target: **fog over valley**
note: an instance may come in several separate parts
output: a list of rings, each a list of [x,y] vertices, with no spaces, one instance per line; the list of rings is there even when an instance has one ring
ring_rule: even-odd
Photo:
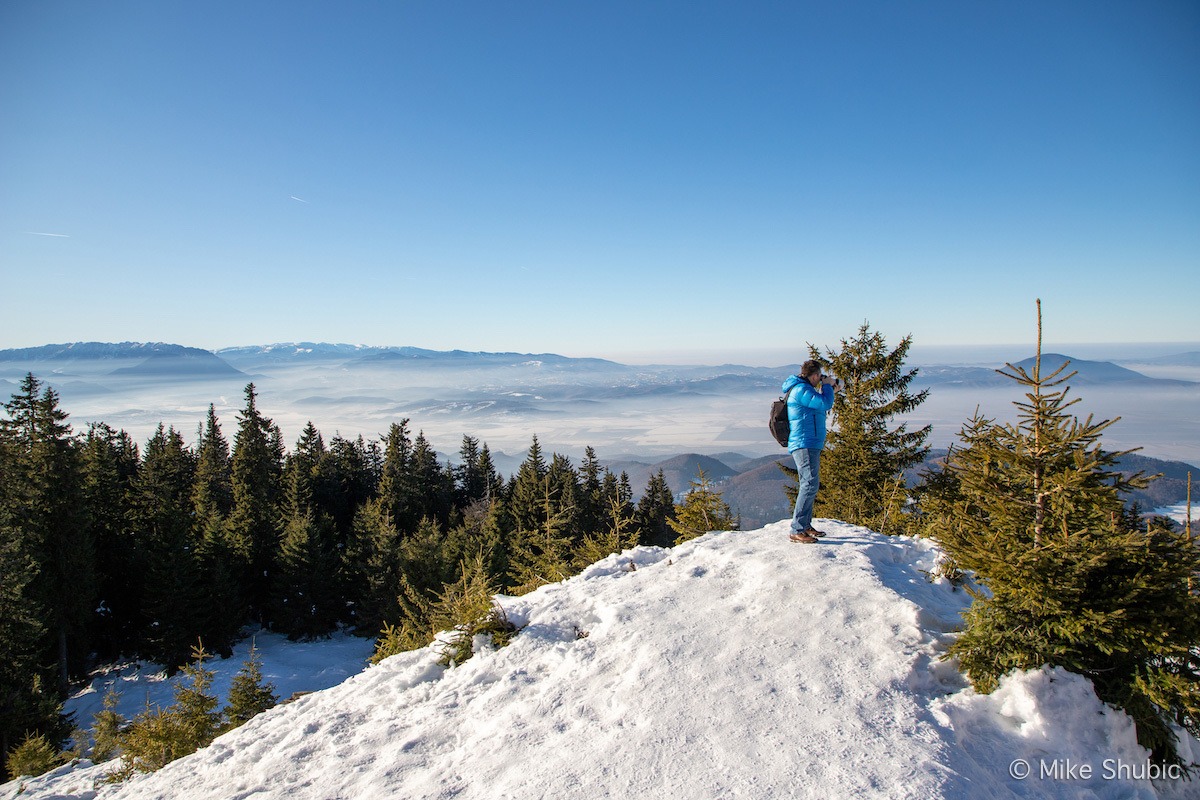
[[[326,436],[379,438],[392,423],[404,418],[450,458],[465,434],[489,445],[502,472],[515,468],[535,434],[546,449],[577,457],[590,445],[604,461],[661,459],[681,453],[738,454],[748,459],[786,455],[766,432],[765,418],[785,376],[798,370],[798,362],[774,367],[729,365],[630,365],[607,360],[543,354],[493,353],[306,343],[228,348],[214,352],[177,345],[80,343],[0,351],[0,388],[8,398],[29,371],[56,390],[76,432],[101,420],[145,443],[159,423],[174,427],[192,442],[211,402],[229,439],[233,438],[247,383],[256,384],[259,408],[280,426],[289,447],[309,420]],[[1108,450],[1142,447],[1142,455],[1200,464],[1200,344],[1158,347],[1112,346],[1120,361],[1102,359],[1103,352],[1065,353],[1079,373],[1070,383],[1078,417],[1121,418],[1103,438]],[[906,418],[911,428],[933,425],[929,445],[946,448],[975,410],[1001,420],[1015,419],[1018,386],[993,371],[1005,362],[1029,358],[1032,348],[995,358],[994,350],[937,348],[917,351],[915,389],[930,388],[928,400]],[[1063,358],[1047,349],[1042,369],[1053,369]],[[973,362],[980,353],[993,358]]]

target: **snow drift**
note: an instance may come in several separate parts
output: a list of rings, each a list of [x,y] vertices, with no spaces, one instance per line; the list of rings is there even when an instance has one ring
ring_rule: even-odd
[[[929,580],[940,554],[930,541],[883,536],[835,521],[820,524],[830,535],[816,546],[789,543],[787,521],[755,531],[714,533],[669,550],[641,547],[603,559],[574,578],[521,597],[500,599],[511,620],[525,628],[506,649],[486,649],[454,669],[440,668],[432,648],[396,656],[335,686],[271,710],[190,757],[119,786],[91,786],[104,765],[26,783],[26,797],[210,800],[214,798],[602,798],[606,797],[745,798],[1136,798],[1185,797],[1195,784],[1147,780],[1147,759],[1126,716],[1099,703],[1087,680],[1052,668],[1011,676],[990,696],[976,696],[951,664],[939,660],[970,598],[943,580]]]

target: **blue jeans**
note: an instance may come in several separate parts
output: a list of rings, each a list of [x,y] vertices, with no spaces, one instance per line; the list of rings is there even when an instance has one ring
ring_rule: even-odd
[[[791,529],[795,532],[803,532],[811,527],[813,507],[819,484],[819,466],[821,450],[800,448],[791,452],[798,472],[798,491],[791,524]]]

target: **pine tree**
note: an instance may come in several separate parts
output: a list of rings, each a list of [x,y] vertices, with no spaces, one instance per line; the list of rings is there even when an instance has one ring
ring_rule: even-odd
[[[275,706],[278,699],[274,692],[274,684],[264,683],[262,671],[262,661],[257,652],[256,647],[252,644],[247,660],[232,681],[229,693],[229,703],[224,713],[230,728],[238,727],[257,715]]]
[[[892,420],[915,409],[928,397],[928,389],[913,394],[908,390],[918,370],[904,370],[904,362],[913,339],[907,335],[896,348],[889,351],[884,337],[864,323],[853,339],[841,341],[841,350],[826,349],[823,356],[810,344],[810,355],[844,381],[845,389],[835,395],[833,415],[837,425],[831,427],[820,465],[820,489],[814,505],[814,514],[868,527],[883,533],[902,533],[905,528],[904,506],[908,500],[904,471],[922,462],[929,449],[924,445],[932,427],[909,431],[905,422],[894,426]],[[795,469],[785,466],[784,472],[795,478]],[[794,501],[796,489],[789,487],[788,498]]]
[[[381,629],[385,623],[395,623],[399,615],[396,599],[402,574],[401,533],[396,528],[383,496],[368,501],[356,514],[351,542],[347,549],[343,572],[348,576],[349,598],[353,605],[353,620],[358,632],[373,634]]]
[[[450,471],[442,466],[438,460],[436,452],[424,436],[423,432],[419,432],[413,444],[411,464],[411,475],[415,486],[414,499],[419,517],[432,519],[444,525],[449,521],[451,505],[454,493],[453,477]]]
[[[139,450],[125,431],[116,431],[104,423],[94,423],[90,427],[82,449],[82,491],[83,501],[95,540],[98,600],[93,642],[100,659],[113,659],[124,653],[134,653],[143,623],[141,613],[144,593],[145,553],[139,545],[132,522],[131,489],[140,464]]]
[[[202,597],[198,611],[199,636],[224,658],[232,655],[232,646],[247,615],[239,583],[240,572],[231,538],[230,517],[234,505],[229,446],[221,430],[214,406],[210,404],[205,425],[200,436],[191,498],[193,531]]]
[[[233,554],[238,560],[241,573],[239,583],[245,593],[246,602],[252,613],[261,617],[268,603],[279,542],[278,515],[281,479],[281,449],[278,428],[258,411],[255,387],[253,382],[246,387],[246,407],[241,413],[231,461],[231,481],[234,504],[229,521],[229,531]]]
[[[412,443],[408,428],[408,419],[403,419],[398,423],[392,423],[385,440],[384,459],[378,493],[387,515],[399,531],[412,531],[420,520],[416,510],[415,489],[412,473]]]
[[[6,767],[9,774],[15,776],[27,776],[36,777],[63,764],[65,760],[45,735],[30,733],[12,752],[7,754]]]
[[[82,674],[90,647],[90,630],[96,604],[95,543],[82,498],[82,472],[77,442],[53,388],[45,387],[30,372],[5,407],[10,419],[0,421],[0,440],[4,441],[6,471],[2,498],[6,523],[18,541],[19,549],[33,558],[38,567],[33,581],[26,586],[46,616],[46,655],[58,663],[57,681],[59,690],[65,693],[71,674]]]
[[[738,524],[727,503],[722,500],[720,493],[714,490],[702,470],[698,470],[698,478],[692,481],[690,490],[681,504],[675,505],[675,518],[668,521],[669,527],[676,532],[677,537],[674,543],[679,544],[713,531],[737,530]]]
[[[491,487],[491,477],[484,474],[480,468],[480,455],[478,439],[464,434],[459,453],[459,465],[453,469],[455,485],[455,503],[457,507],[462,508],[489,495]]]
[[[174,427],[166,431],[160,423],[155,435],[147,444],[144,457],[133,487],[132,510],[135,530],[146,555],[144,612],[146,626],[143,653],[162,664],[171,672],[186,662],[199,630],[202,597],[199,568],[190,517],[194,460]]]
[[[222,729],[223,714],[217,710],[218,700],[211,690],[214,673],[203,664],[208,655],[199,645],[192,653],[194,660],[182,669],[185,679],[175,683],[173,704],[169,708],[150,707],[136,716],[121,738],[122,767],[112,775],[117,780],[124,780],[138,772],[152,772],[209,744]]]
[[[512,518],[514,530],[537,530],[544,521],[544,483],[548,470],[537,436],[534,435],[526,458],[522,463],[511,483],[508,501],[508,511]]]
[[[444,529],[438,521],[426,516],[421,521],[416,530],[404,538],[400,546],[400,571],[413,585],[423,592],[434,592],[452,577],[453,563],[447,561],[444,550],[445,538]]]
[[[110,686],[102,699],[102,710],[94,715],[92,733],[93,743],[90,758],[95,764],[110,760],[119,754],[121,733],[126,720],[116,709],[119,702],[119,694]]]
[[[316,464],[312,490],[314,511],[328,516],[333,523],[335,534],[335,545],[340,548],[348,543],[356,511],[377,492],[379,480],[377,468],[373,464],[373,457],[363,437],[359,436],[352,440],[335,435],[331,441],[328,454]]]
[[[581,518],[582,491],[579,482],[579,476],[569,458],[563,455],[554,453],[546,474],[551,495],[556,498],[556,510],[560,515],[560,525],[571,540],[573,546],[582,541],[584,534]]]
[[[1178,760],[1170,722],[1200,734],[1200,659],[1194,649],[1200,635],[1200,599],[1188,588],[1193,574],[1200,570],[1200,552],[1189,538],[1163,527],[1142,531],[1131,525],[1120,492],[1147,484],[1143,475],[1123,476],[1115,466],[1122,453],[1105,452],[1099,443],[1104,430],[1116,421],[1079,420],[1068,411],[1079,399],[1068,399],[1066,365],[1047,375],[1041,372],[1041,313],[1038,301],[1038,345],[1032,372],[1009,364],[1001,373],[1026,390],[1015,424],[1000,424],[976,414],[961,430],[962,446],[951,452],[941,475],[927,478],[919,495],[927,531],[938,539],[952,560],[949,569],[970,571],[988,592],[972,590],[974,601],[966,617],[966,628],[950,650],[979,691],[990,692],[1007,671],[1053,664],[1091,678],[1100,699],[1125,710],[1136,722],[1139,741],[1159,759]]]
[[[653,546],[668,547],[672,545],[674,538],[670,521],[674,519],[675,509],[674,498],[661,467],[648,481],[646,489],[637,505],[637,527],[640,532],[640,544]]]
[[[285,470],[287,487],[284,505],[284,528],[273,589],[271,617],[272,623],[291,638],[309,640],[328,636],[339,620],[343,606],[340,589],[341,566],[334,520],[316,502],[316,495],[329,490],[327,469],[329,460],[320,435],[310,421],[302,434]]]
[[[540,480],[540,508],[534,510],[526,509],[526,522],[518,525],[509,542],[509,583],[513,594],[524,594],[546,584],[563,580],[572,574],[571,553],[576,539],[566,527],[575,514],[574,508],[562,505],[551,484],[551,476],[547,473]],[[526,527],[532,519],[533,527]],[[531,468],[529,475],[536,474]],[[518,475],[518,483],[523,479]]]
[[[30,730],[46,730],[59,723],[56,704],[44,702],[41,686],[40,662],[46,640],[46,629],[36,597],[31,590],[37,576],[38,564],[27,549],[22,547],[16,530],[10,525],[0,524],[0,623],[0,650],[4,655],[0,660],[0,754],[8,754]]]
[[[442,666],[454,667],[472,657],[479,635],[486,635],[495,647],[505,647],[517,630],[494,599],[498,589],[488,573],[485,556],[481,553],[459,565],[457,579],[442,586],[439,592],[421,592],[405,581],[401,598],[405,612],[400,624],[386,626],[371,661],[377,663],[392,655],[422,647],[435,639]]]
[[[580,535],[585,537],[590,534],[600,533],[604,530],[606,513],[601,476],[604,471],[592,447],[588,445],[579,471],[580,481],[578,526]]]
[[[619,495],[609,497],[609,511],[606,531],[588,534],[577,548],[574,556],[576,567],[582,569],[610,555],[621,552],[637,545],[640,534],[632,507],[627,500],[622,500]]]

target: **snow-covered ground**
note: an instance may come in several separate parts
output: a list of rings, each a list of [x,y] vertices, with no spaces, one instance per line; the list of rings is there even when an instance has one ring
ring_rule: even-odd
[[[1147,762],[1128,717],[1099,703],[1086,680],[1053,668],[1012,675],[989,697],[975,694],[950,664],[939,660],[969,599],[944,581],[928,581],[940,553],[929,541],[887,537],[843,523],[822,522],[830,536],[815,546],[789,543],[787,521],[755,531],[714,533],[672,549],[639,548],[601,560],[577,577],[518,598],[500,598],[511,620],[527,627],[505,649],[485,650],[455,669],[441,668],[432,649],[403,654],[261,715],[198,753],[120,786],[92,785],[107,767],[80,765],[24,784],[23,798],[135,799],[292,798],[552,798],[657,797],[694,798],[1088,798],[1095,800],[1178,798],[1200,795],[1198,784],[1146,780]],[[331,654],[333,669],[349,669],[362,661]],[[21,783],[0,786],[0,798],[15,797]]]

